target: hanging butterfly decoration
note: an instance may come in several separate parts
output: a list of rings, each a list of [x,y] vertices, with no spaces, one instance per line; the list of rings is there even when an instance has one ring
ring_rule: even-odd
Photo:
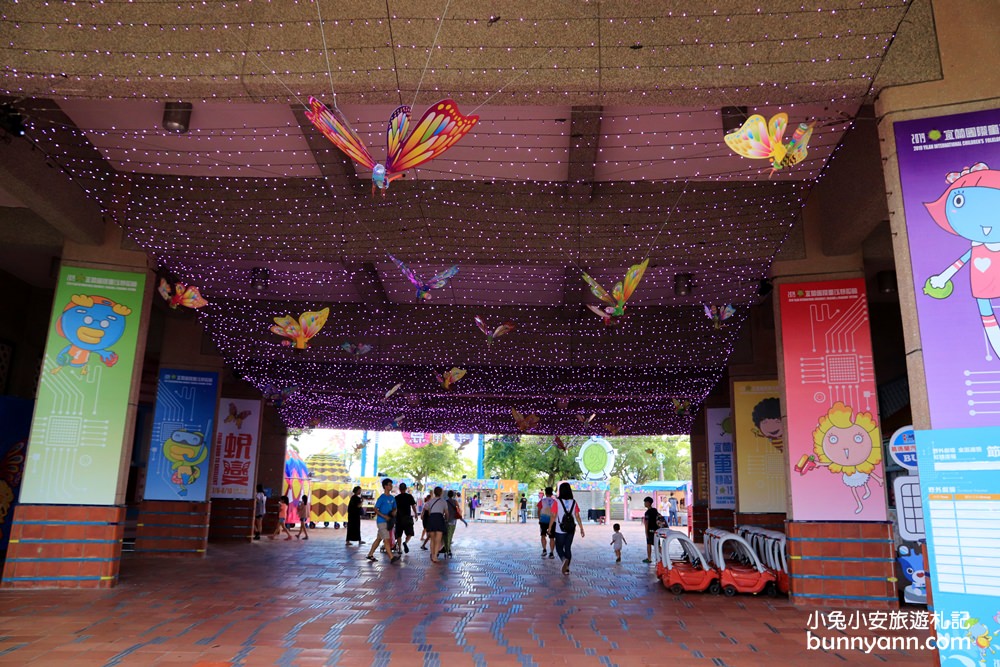
[[[278,408],[282,407],[285,400],[294,393],[298,391],[298,387],[294,385],[282,388],[280,388],[270,382],[262,390],[263,397],[267,404]]]
[[[537,414],[533,413],[527,416],[523,415],[515,409],[512,409],[512,414],[517,428],[523,433],[531,430],[537,426],[540,420],[539,416]]]
[[[729,304],[717,306],[715,305],[704,305],[705,313],[707,317],[713,321],[714,328],[718,330],[722,328],[724,322],[733,316],[736,312],[735,306]]]
[[[632,265],[627,272],[624,281],[615,284],[610,295],[596,280],[584,272],[582,277],[590,287],[592,293],[607,305],[603,308],[588,304],[588,308],[603,319],[605,326],[614,326],[625,316],[625,304],[639,284],[648,265],[649,259],[647,258],[640,264]]]
[[[341,350],[346,352],[352,356],[355,360],[361,356],[368,353],[373,349],[371,345],[361,343],[357,344],[347,341],[340,346]]]
[[[444,288],[450,279],[459,272],[459,266],[453,266],[435,275],[427,282],[422,281],[418,276],[401,261],[389,254],[390,258],[402,272],[407,279],[417,288],[416,295],[418,300],[427,300],[431,299],[431,290]]]
[[[252,414],[252,410],[238,411],[237,407],[234,402],[229,402],[229,414],[224,418],[224,423],[234,423],[237,429],[241,431],[243,421]]]
[[[454,367],[443,374],[437,374],[436,377],[439,382],[446,391],[450,391],[456,383],[466,375],[466,370]]]
[[[319,428],[322,423],[321,418],[317,417],[312,419],[308,422],[308,430]]]
[[[361,452],[362,450],[366,448],[370,440],[366,436],[354,446],[354,452],[357,453]]]
[[[655,450],[651,448],[646,448],[648,449],[643,450],[651,456],[655,456]]]
[[[400,389],[403,385],[403,383],[397,383],[391,388],[386,392],[381,402],[385,402]]]
[[[487,337],[487,343],[490,348],[497,338],[506,334],[515,329],[515,324],[509,321],[502,324],[492,331],[480,316],[475,316],[475,321],[477,326]]]
[[[784,136],[788,123],[788,115],[784,113],[777,113],[767,123],[762,115],[756,114],[748,118],[740,128],[724,136],[725,142],[733,151],[742,156],[753,159],[766,159],[771,162],[772,169],[769,178],[777,171],[801,162],[807,156],[807,148],[815,123],[800,123],[788,143],[784,142]]]
[[[302,313],[297,322],[292,316],[274,317],[275,325],[270,326],[270,331],[285,338],[281,344],[285,346],[291,346],[297,350],[306,350],[309,346],[309,342],[324,326],[329,315],[329,306],[320,311],[313,312],[309,311]]]
[[[561,436],[554,436],[552,445],[551,445],[543,451],[543,454],[548,452],[554,445],[559,451],[566,452],[577,444],[577,439],[572,438],[567,442],[563,440]]]
[[[607,431],[609,435],[613,436],[617,436],[621,429],[618,425],[610,424],[606,423],[601,426]]]
[[[593,413],[588,416],[583,415],[578,413],[577,417],[578,421],[582,423],[585,426],[590,424],[596,417],[596,413]]]
[[[161,278],[157,290],[161,297],[168,302],[171,309],[176,309],[181,306],[193,309],[197,309],[209,304],[202,296],[196,286],[188,285],[178,282],[172,286],[163,278]]]
[[[287,430],[287,435],[297,442],[299,441],[301,435],[307,432],[303,429],[295,428],[291,428]]]
[[[404,414],[398,414],[395,418],[388,422],[384,428],[387,429],[394,430],[400,428],[400,425],[404,418]]]
[[[690,410],[691,404],[691,400],[681,400],[673,397],[672,401],[674,409],[676,415],[681,416],[687,416]]]
[[[385,165],[376,162],[337,107],[331,109],[315,98],[310,96],[309,108],[304,114],[322,134],[347,155],[367,169],[372,170],[372,192],[374,196],[377,187],[384,195],[391,182],[404,176],[404,172],[439,156],[469,132],[479,120],[478,116],[463,116],[452,99],[444,99],[429,107],[411,133],[407,133],[412,107],[405,105],[397,107],[390,116],[387,131],[387,159]]]

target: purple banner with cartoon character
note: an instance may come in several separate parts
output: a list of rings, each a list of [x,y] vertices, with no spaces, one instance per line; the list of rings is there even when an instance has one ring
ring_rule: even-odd
[[[1000,333],[994,301],[1000,294],[1000,109],[894,123],[894,127],[925,370],[931,421],[933,429],[992,426],[1000,425]]]

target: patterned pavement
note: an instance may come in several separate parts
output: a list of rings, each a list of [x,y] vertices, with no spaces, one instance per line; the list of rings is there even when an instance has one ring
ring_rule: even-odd
[[[559,560],[541,559],[537,524],[471,524],[457,528],[453,559],[434,565],[416,544],[400,563],[390,565],[386,556],[374,564],[363,559],[368,547],[345,547],[343,530],[316,528],[308,541],[262,541],[249,544],[211,544],[205,559],[170,559],[125,555],[118,588],[101,591],[0,591],[0,665],[96,667],[130,666],[225,667],[341,665],[410,666],[533,666],[748,665],[869,665],[906,662],[908,666],[937,664],[933,650],[865,652],[807,650],[805,636],[810,610],[791,606],[786,599],[740,596],[728,598],[700,594],[672,595],[654,578],[652,567],[641,563],[645,551],[640,527],[633,523],[622,528],[628,541],[621,564],[614,563],[610,526],[586,525],[587,538],[576,537],[572,573],[562,576]],[[374,523],[365,522],[361,530],[367,541],[373,539]],[[925,638],[926,630],[885,633]]]

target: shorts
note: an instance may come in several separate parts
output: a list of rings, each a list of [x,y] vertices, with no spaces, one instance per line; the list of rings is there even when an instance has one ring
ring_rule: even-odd
[[[654,545],[655,541],[656,531],[649,532],[651,531],[646,531],[646,545]]]
[[[397,521],[394,529],[396,538],[401,537],[404,533],[410,537],[414,537],[414,525],[412,521]]]
[[[378,537],[385,541],[389,541],[391,537],[390,530],[387,523],[378,523],[377,525]]]
[[[539,522],[540,534],[543,538],[549,534],[550,523],[545,523]]]
[[[440,513],[432,513],[428,515],[426,523],[426,529],[428,533],[437,532],[444,533],[446,530],[446,523],[444,515]]]

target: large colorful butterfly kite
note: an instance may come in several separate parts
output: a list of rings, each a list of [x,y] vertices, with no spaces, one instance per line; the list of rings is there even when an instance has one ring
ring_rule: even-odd
[[[329,306],[320,311],[306,311],[296,320],[291,316],[274,317],[275,325],[270,326],[270,331],[287,339],[282,341],[282,345],[291,346],[298,350],[303,350],[309,348],[309,341],[324,327],[329,315]]]
[[[721,329],[725,321],[735,315],[736,310],[734,306],[730,304],[722,305],[711,305],[705,304],[704,308],[706,316],[713,321],[713,325],[715,329]]]
[[[623,282],[619,282],[615,284],[610,295],[596,280],[584,272],[582,276],[591,288],[592,293],[608,306],[604,308],[588,304],[588,308],[603,319],[605,325],[610,326],[617,324],[619,319],[625,315],[625,303],[630,297],[641,280],[649,262],[648,258],[641,263],[630,267]]]
[[[310,96],[310,110],[306,111],[306,117],[335,145],[351,158],[366,168],[372,170],[372,190],[381,189],[383,195],[391,182],[403,176],[405,171],[416,167],[440,155],[470,131],[479,120],[478,116],[463,116],[459,111],[456,103],[450,99],[441,100],[426,111],[412,132],[407,133],[410,117],[411,107],[404,105],[396,108],[390,117],[387,130],[387,159],[384,165],[376,162],[338,109],[332,109]]]
[[[197,309],[209,304],[202,296],[196,286],[192,285],[188,285],[178,282],[172,286],[165,279],[161,278],[157,289],[162,298],[168,302],[171,309],[175,309],[179,306],[184,306],[188,308]]]
[[[389,254],[390,259],[394,262],[404,275],[417,289],[416,295],[419,300],[427,300],[431,299],[430,291],[434,289],[440,289],[446,286],[449,280],[458,273],[459,267],[453,266],[435,275],[427,282],[422,281],[418,276],[401,261]]]
[[[793,165],[803,160],[807,154],[807,146],[812,134],[814,122],[807,125],[803,123],[799,124],[789,141],[784,143],[784,136],[788,123],[788,116],[784,113],[777,113],[767,123],[762,115],[756,114],[748,118],[742,127],[724,136],[725,142],[733,151],[742,156],[753,159],[768,159],[772,167],[771,176],[776,171]]]
[[[505,322],[494,329],[489,328],[483,319],[479,315],[474,317],[477,326],[487,337],[487,342],[489,348],[497,338],[504,335],[516,328],[514,322]]]

